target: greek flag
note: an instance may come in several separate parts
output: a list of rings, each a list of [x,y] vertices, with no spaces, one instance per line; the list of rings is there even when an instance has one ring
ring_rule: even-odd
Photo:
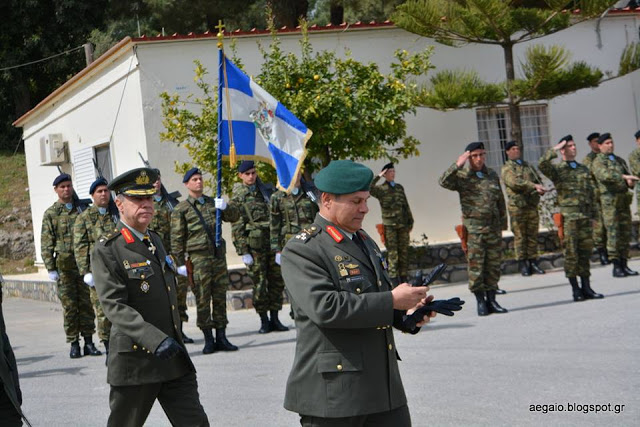
[[[278,180],[278,188],[287,192],[293,189],[306,154],[305,146],[313,132],[271,95],[253,81],[228,59],[220,48],[219,112],[220,118],[219,132],[220,148],[223,156],[229,156],[233,162],[237,158],[263,161],[272,164],[276,169]]]

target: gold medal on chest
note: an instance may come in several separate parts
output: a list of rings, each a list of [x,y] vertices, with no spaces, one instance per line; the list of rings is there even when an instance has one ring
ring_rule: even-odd
[[[147,281],[143,281],[140,286],[140,290],[141,288],[142,292],[147,293],[149,291],[150,287],[149,283]]]
[[[123,262],[124,268],[128,270],[128,269],[132,268],[130,266],[130,264],[128,260],[124,260]]]

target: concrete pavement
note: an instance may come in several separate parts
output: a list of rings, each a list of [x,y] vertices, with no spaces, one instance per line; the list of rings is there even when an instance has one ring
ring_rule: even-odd
[[[605,425],[630,426],[640,424],[640,336],[637,325],[640,321],[640,277],[612,279],[610,267],[593,268],[592,287],[605,295],[605,299],[573,303],[569,286],[561,271],[525,278],[518,276],[505,276],[500,285],[510,293],[498,299],[511,313],[477,318],[474,298],[463,284],[434,287],[431,292],[438,298],[460,296],[467,300],[465,308],[454,317],[439,316],[417,336],[396,333],[401,368],[414,426],[495,425],[538,425],[543,424],[577,426]],[[34,426],[103,426],[108,416],[108,388],[103,357],[85,357],[75,360],[69,359],[62,326],[62,311],[58,304],[9,297],[3,304],[8,334],[17,357],[24,399],[24,410]],[[294,355],[295,331],[258,335],[258,316],[252,311],[229,312],[228,337],[241,348],[237,353],[201,355],[202,338],[193,321],[186,325],[185,331],[197,341],[188,347],[197,369],[201,400],[213,426],[298,426],[298,416],[281,408],[286,380]],[[170,425],[157,403],[146,424],[150,426]],[[629,262],[632,269],[640,270],[640,259]],[[288,320],[288,305],[281,318]],[[190,307],[190,317],[195,321],[195,311]]]

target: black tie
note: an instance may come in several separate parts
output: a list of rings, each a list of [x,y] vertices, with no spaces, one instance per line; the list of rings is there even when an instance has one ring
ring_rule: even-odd
[[[358,233],[357,232],[353,234],[353,241],[363,252],[368,258],[369,256],[369,252],[366,247],[363,240],[359,237]]]

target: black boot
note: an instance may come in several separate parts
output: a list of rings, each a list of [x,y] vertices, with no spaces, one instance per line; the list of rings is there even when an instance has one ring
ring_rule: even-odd
[[[265,334],[271,332],[271,327],[267,313],[259,313],[259,314],[261,321],[261,326],[258,332],[258,333],[263,334]]]
[[[496,300],[496,292],[494,291],[487,291],[487,306],[490,313],[506,313],[509,311],[508,310],[500,306]]]
[[[585,276],[581,276],[582,290],[583,295],[587,299],[600,299],[605,297],[601,294],[594,292],[590,286],[590,278]]]
[[[489,309],[488,311],[487,303],[485,298],[487,293],[483,291],[474,292],[474,293],[477,300],[477,306],[478,316],[485,316],[489,314]]]
[[[183,343],[187,344],[191,344],[194,343],[194,340],[189,337],[184,333],[183,328],[183,323],[181,323],[181,331]]]
[[[538,264],[536,259],[531,259],[530,261],[529,259],[529,263],[532,273],[539,274],[545,274],[545,272],[543,269],[542,270]]]
[[[600,258],[601,265],[609,265],[611,262],[608,257],[608,253],[606,249],[607,248],[599,248],[597,249],[599,256],[599,260]]]
[[[639,273],[636,271],[632,270],[628,267],[627,260],[627,259],[622,258],[624,259],[621,259],[622,268],[626,276],[637,276]]]
[[[569,277],[568,279],[572,288],[573,300],[577,302],[578,301],[583,301],[585,298],[579,285],[576,277]]]
[[[518,262],[520,271],[522,276],[529,276],[532,274],[531,273],[528,261],[526,260],[519,260]]]
[[[617,259],[613,259],[612,261],[613,265],[613,269],[612,273],[613,277],[618,278],[626,277],[626,275],[624,269],[623,269],[621,260]]]
[[[507,291],[502,289],[497,289],[496,292],[497,295],[503,295],[507,293]]]
[[[204,335],[205,343],[204,347],[202,351],[203,354],[210,354],[215,352],[216,350],[216,344],[213,337],[212,329],[204,329],[202,330]]]
[[[285,326],[279,321],[278,316],[278,311],[276,310],[271,310],[270,313],[270,329],[273,331],[287,331],[290,329],[289,328]]]
[[[216,328],[216,342],[215,346],[217,351],[237,351],[238,347],[230,343],[226,337],[226,332],[225,328]]]
[[[103,344],[105,348],[105,356],[106,354],[105,361],[105,366],[108,366],[109,350],[109,340],[105,340],[104,339]]]
[[[71,343],[70,353],[69,356],[73,359],[82,357],[81,351],[80,348],[79,341],[76,340]]]
[[[98,356],[102,355],[102,352],[97,349],[92,341],[92,337],[84,337],[84,342],[83,351],[84,355]]]

